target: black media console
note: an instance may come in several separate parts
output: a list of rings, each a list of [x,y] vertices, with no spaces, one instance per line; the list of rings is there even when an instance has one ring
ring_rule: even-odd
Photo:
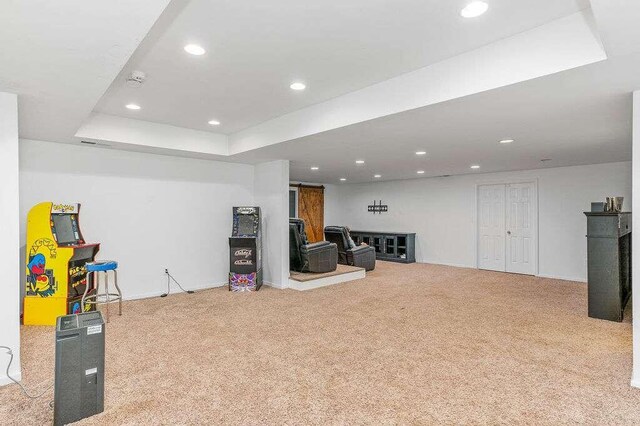
[[[404,263],[415,263],[415,233],[403,233],[370,231],[355,231],[351,230],[350,234],[357,246],[363,242],[375,248],[376,258],[378,260],[390,261]]]

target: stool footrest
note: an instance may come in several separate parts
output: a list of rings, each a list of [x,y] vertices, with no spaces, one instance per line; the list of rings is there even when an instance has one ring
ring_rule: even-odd
[[[121,299],[120,295],[114,294],[109,294],[109,298],[108,302],[106,299],[107,295],[106,294],[102,294],[97,296],[93,296],[85,298],[85,303],[108,303],[117,301]],[[104,300],[98,302],[98,298],[104,298]],[[96,300],[91,300],[94,299]]]

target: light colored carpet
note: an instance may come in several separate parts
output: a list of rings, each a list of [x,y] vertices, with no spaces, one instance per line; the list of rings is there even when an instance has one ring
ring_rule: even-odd
[[[640,422],[640,390],[629,388],[631,368],[631,326],[628,320],[622,324],[587,318],[585,284],[432,265],[379,263],[366,279],[304,292],[266,288],[257,293],[229,293],[225,288],[126,303],[124,317],[114,316],[107,328],[107,368],[105,413],[80,422],[84,424],[449,424],[631,424]],[[44,326],[23,328],[23,381],[31,387],[52,376],[53,354],[53,330]],[[0,388],[0,424],[48,424],[52,418],[48,397],[34,402],[26,400],[15,385]]]
[[[290,278],[300,282],[306,282],[311,281],[317,279],[335,276],[350,273],[360,271],[364,268],[338,264],[337,269],[333,271],[325,273],[303,273],[294,271],[290,271]]]

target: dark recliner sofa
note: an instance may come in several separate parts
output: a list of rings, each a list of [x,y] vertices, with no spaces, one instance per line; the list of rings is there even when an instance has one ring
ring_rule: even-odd
[[[323,241],[309,244],[305,232],[305,225],[303,220],[299,219],[290,218],[289,226],[290,246],[290,269],[294,271],[301,272],[322,273],[336,271],[338,262],[337,245],[326,241]]]
[[[324,228],[325,240],[336,244],[338,248],[338,263],[364,268],[367,272],[375,269],[376,256],[374,247],[363,245],[351,248],[348,241],[350,237],[348,228],[340,226],[328,226]]]

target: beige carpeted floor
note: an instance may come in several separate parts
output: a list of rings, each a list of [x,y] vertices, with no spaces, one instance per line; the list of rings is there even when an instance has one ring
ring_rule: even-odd
[[[631,368],[631,326],[628,319],[622,324],[587,318],[585,284],[432,265],[401,265],[378,262],[377,269],[362,280],[305,292],[267,288],[253,294],[232,294],[222,288],[200,292],[126,303],[124,317],[113,317],[107,328],[107,370],[105,412],[80,423],[85,424],[493,424],[640,424],[640,390],[629,388]],[[22,333],[24,383],[31,387],[53,376],[53,329],[40,327],[24,327]],[[15,385],[0,388],[0,424],[47,424],[53,419],[48,397],[32,402],[24,398]]]

